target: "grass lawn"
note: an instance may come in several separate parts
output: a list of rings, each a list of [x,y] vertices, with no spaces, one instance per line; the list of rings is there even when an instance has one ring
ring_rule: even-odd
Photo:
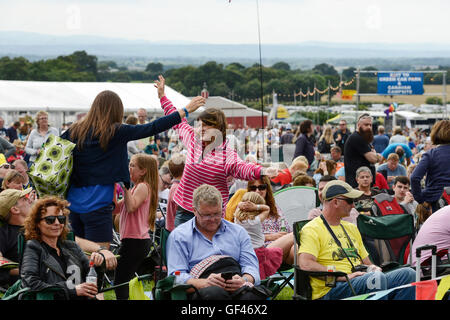
[[[293,292],[293,290],[288,286],[286,286],[278,295],[275,300],[292,300]],[[143,281],[144,292],[145,291],[151,291],[154,285],[154,281],[152,280],[150,281]],[[115,292],[112,290],[104,293],[104,299],[107,300],[116,300]]]

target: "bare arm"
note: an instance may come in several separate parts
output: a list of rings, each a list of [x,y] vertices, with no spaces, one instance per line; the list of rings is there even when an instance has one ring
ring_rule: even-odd
[[[103,257],[104,257],[107,269],[110,270],[115,269],[117,265],[117,260],[114,254],[110,251],[106,249],[102,249],[100,245],[92,241],[82,238],[75,236],[75,240],[78,245],[83,251],[88,252],[96,253],[97,252],[102,254],[103,256],[94,255],[93,257],[95,265],[100,265],[103,261]]]
[[[318,263],[316,258],[314,255],[307,253],[300,253],[298,256],[299,265],[302,270],[309,271],[327,271],[326,267]]]
[[[137,210],[147,198],[149,194],[149,191],[147,186],[145,183],[141,183],[136,186],[134,193],[130,193],[132,192],[130,190],[125,188],[124,199],[127,212],[133,212]]]
[[[364,156],[370,163],[374,164],[382,160],[382,156],[374,151],[375,150],[368,152],[364,154]]]

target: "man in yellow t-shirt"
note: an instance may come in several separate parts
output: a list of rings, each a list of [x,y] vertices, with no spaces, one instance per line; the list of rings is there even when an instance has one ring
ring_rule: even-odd
[[[301,234],[298,262],[301,269],[309,271],[327,271],[327,266],[335,266],[337,271],[346,272],[357,295],[401,286],[415,281],[415,271],[410,268],[400,268],[388,273],[382,273],[380,268],[372,264],[362,241],[361,235],[355,225],[342,220],[342,218],[349,216],[351,209],[354,208],[353,200],[360,197],[363,192],[353,189],[348,183],[338,180],[328,182],[322,192],[323,204],[323,214],[307,223],[303,228]],[[324,299],[331,300],[347,298],[353,295],[351,290],[344,278],[337,278],[336,286],[332,288],[325,285],[325,280],[315,277],[311,277],[312,299]],[[414,286],[404,289],[394,290],[389,297],[393,299],[414,300],[415,296]],[[357,271],[353,268],[362,264],[367,265],[370,272]],[[340,245],[335,240],[326,225],[328,225],[336,237]]]

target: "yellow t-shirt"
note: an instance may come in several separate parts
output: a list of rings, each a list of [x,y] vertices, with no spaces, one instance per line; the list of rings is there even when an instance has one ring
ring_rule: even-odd
[[[247,191],[247,189],[238,189],[233,196],[228,202],[226,208],[226,213],[225,218],[227,221],[234,222],[234,214],[236,210],[238,204],[240,203],[243,196]]]
[[[344,254],[336,243],[324,224],[320,217],[316,217],[304,226],[301,231],[300,242],[300,247],[297,253],[308,253],[316,257],[318,263],[324,266],[334,265],[337,271],[341,271],[348,274],[351,273],[351,265]],[[341,222],[362,259],[368,258],[368,253],[364,246],[360,233],[355,225],[345,221]],[[330,226],[355,267],[362,263],[359,258],[351,248],[351,246],[341,226]],[[312,299],[317,299],[327,294],[331,288],[325,286],[325,280],[315,277],[311,277]]]

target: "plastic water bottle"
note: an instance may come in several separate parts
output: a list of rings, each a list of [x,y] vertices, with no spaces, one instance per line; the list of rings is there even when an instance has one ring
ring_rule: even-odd
[[[326,275],[325,286],[330,287],[335,287],[335,284],[336,280],[335,276],[327,276]],[[336,271],[336,267],[332,265],[328,266],[327,267],[327,272],[334,272]]]
[[[90,268],[89,272],[86,278],[86,282],[89,283],[93,283],[97,284],[97,274],[94,267],[94,262],[92,261],[90,261],[90,265],[89,263]]]
[[[286,225],[284,220],[281,220],[281,230],[280,228],[281,232],[287,232],[287,230]]]
[[[180,276],[181,272],[180,271],[176,271],[174,272],[175,278],[175,282],[173,282],[177,285],[182,284],[182,282]]]

